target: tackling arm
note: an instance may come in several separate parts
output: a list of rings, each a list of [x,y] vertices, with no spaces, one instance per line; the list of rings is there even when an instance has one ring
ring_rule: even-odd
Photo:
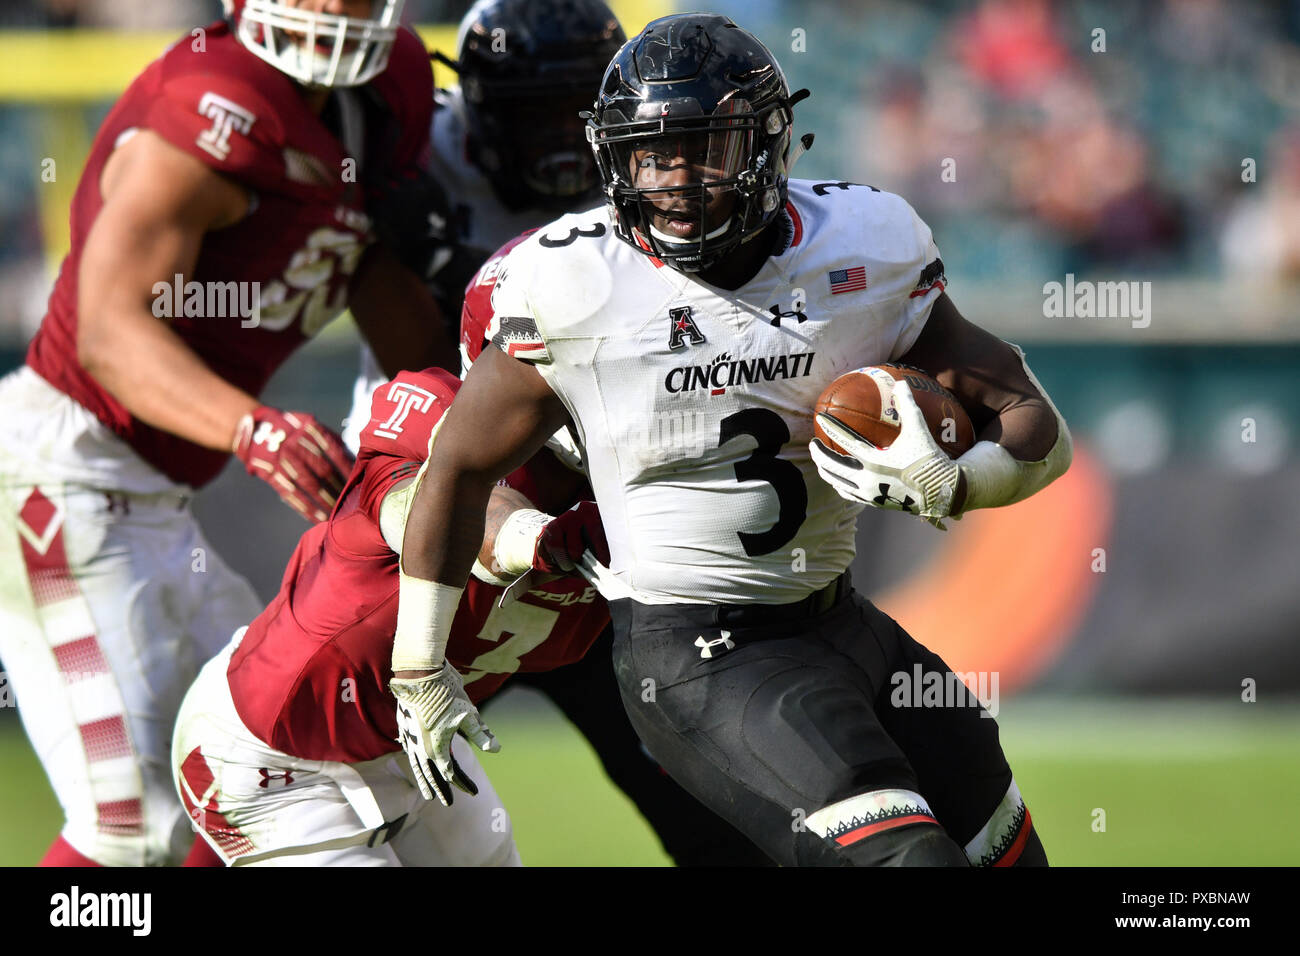
[[[547,438],[566,422],[567,411],[536,370],[490,346],[478,358],[439,427],[408,514],[403,544],[399,615],[393,662],[398,677],[425,675],[441,665],[455,609],[484,537],[484,516],[495,482],[523,464],[544,445]]]

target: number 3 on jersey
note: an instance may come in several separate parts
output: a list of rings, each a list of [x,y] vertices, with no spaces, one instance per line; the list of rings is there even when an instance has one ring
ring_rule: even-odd
[[[808,494],[802,474],[792,462],[776,457],[782,446],[791,439],[789,428],[777,413],[769,409],[752,408],[737,412],[723,419],[720,424],[719,448],[735,436],[748,435],[755,439],[757,447],[749,457],[733,466],[737,481],[761,480],[769,483],[776,492],[779,506],[778,520],[768,531],[756,533],[736,532],[746,555],[755,557],[771,553],[792,540],[807,516]]]

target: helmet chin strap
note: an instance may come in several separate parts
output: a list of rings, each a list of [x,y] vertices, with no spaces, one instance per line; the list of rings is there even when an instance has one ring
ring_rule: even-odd
[[[696,240],[688,240],[684,241],[679,237],[671,236],[657,229],[651,222],[648,226],[653,237],[662,242],[674,245],[689,245],[694,244]],[[705,241],[715,239],[723,235],[730,225],[732,217],[729,216],[723,223],[714,230],[704,236]]]

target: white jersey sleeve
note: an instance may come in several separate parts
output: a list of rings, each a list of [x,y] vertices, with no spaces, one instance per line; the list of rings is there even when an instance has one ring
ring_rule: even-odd
[[[935,301],[944,293],[947,282],[942,261],[929,227],[903,199],[891,196],[902,208],[897,217],[899,247],[911,251],[899,261],[899,268],[886,279],[897,303],[898,329],[896,340],[889,357],[893,360],[900,358],[914,345],[928,319]]]

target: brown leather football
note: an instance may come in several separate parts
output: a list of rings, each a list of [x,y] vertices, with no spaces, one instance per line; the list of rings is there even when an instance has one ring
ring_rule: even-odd
[[[954,395],[922,369],[896,363],[888,363],[847,372],[830,383],[820,396],[814,410],[815,414],[825,414],[879,448],[889,447],[900,432],[898,415],[893,407],[891,391],[896,380],[907,381],[937,443],[951,458],[957,458],[975,444],[974,429],[969,416]],[[828,438],[814,418],[815,436],[832,449],[844,454],[843,449]]]

